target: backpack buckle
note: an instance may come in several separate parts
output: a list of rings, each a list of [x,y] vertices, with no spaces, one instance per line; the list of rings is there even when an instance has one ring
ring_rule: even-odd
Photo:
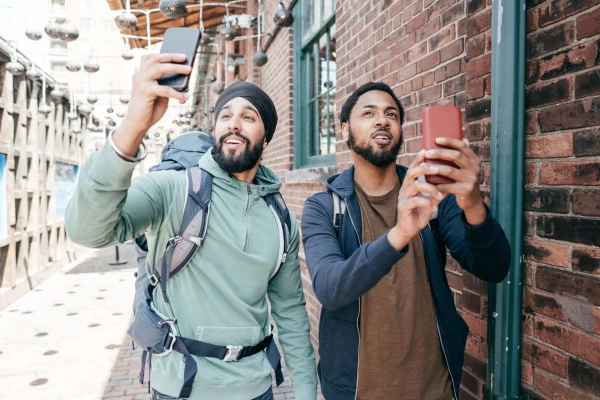
[[[169,239],[168,243],[172,246],[176,246],[184,239],[179,235],[178,235],[174,237]]]
[[[149,276],[149,283],[154,287],[158,286],[159,280],[155,274],[151,274],[153,275]]]
[[[234,362],[239,360],[241,351],[242,353],[243,347],[244,346],[237,346],[229,345],[225,347],[228,349],[228,350],[224,358],[223,357],[223,361],[228,362]]]

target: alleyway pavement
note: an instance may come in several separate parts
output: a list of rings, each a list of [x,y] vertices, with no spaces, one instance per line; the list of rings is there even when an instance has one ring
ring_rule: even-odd
[[[146,385],[138,383],[141,350],[133,350],[126,333],[132,318],[132,306],[134,288],[135,256],[133,245],[126,244],[119,246],[121,260],[128,261],[125,265],[113,266],[108,264],[115,261],[115,248],[85,251],[82,258],[56,273],[37,287],[0,312],[0,400],[38,399],[55,400],[137,400],[150,399]],[[284,384],[275,390],[275,400],[295,399],[287,373]]]

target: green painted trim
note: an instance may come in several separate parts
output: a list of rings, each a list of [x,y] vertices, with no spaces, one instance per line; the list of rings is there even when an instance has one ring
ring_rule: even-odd
[[[526,0],[497,0],[492,3],[492,73],[491,128],[491,173],[490,196],[492,213],[504,229],[511,247],[511,265],[507,278],[501,283],[489,285],[488,320],[488,354],[486,392],[486,400],[505,399],[520,399],[522,319],[523,223],[523,210],[525,175],[525,106],[526,48]]]

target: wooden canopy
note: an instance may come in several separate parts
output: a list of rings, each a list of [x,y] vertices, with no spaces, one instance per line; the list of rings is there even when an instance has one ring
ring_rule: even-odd
[[[199,0],[186,0],[186,4],[190,7],[186,16],[176,19],[169,19],[163,15],[158,11],[159,5],[159,1],[153,0],[130,0],[130,6],[131,10],[158,10],[155,12],[150,13],[150,31],[152,39],[162,38],[166,29],[173,27],[199,27]],[[222,24],[223,18],[226,14],[225,6],[216,5],[215,3],[226,4],[227,0],[205,0],[204,3],[209,3],[203,6],[203,24],[206,32],[216,32],[216,28]],[[131,30],[122,28],[117,23],[118,14],[115,18],[115,23],[122,34],[139,36],[144,38],[129,39],[129,43],[132,48],[142,48],[147,46],[147,40],[145,39],[147,35],[146,15],[139,12],[132,12],[138,19],[137,27]],[[125,10],[126,6],[126,0],[106,0],[111,10]],[[246,7],[244,2],[229,5],[229,13],[234,14],[244,12]],[[152,40],[153,44],[157,41]]]

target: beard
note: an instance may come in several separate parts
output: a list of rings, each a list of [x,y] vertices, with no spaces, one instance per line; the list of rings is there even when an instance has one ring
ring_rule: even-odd
[[[263,151],[263,142],[264,138],[251,145],[250,139],[241,133],[228,132],[213,144],[213,158],[224,171],[230,174],[243,172],[251,169],[256,166],[260,159]],[[241,154],[236,155],[234,150],[227,152],[223,149],[224,141],[231,136],[237,136],[245,141],[245,149]]]
[[[402,138],[401,135],[399,139],[396,143],[392,143],[391,147],[387,149],[383,148],[376,148],[368,143],[364,145],[357,143],[356,139],[350,127],[349,128],[349,137],[348,144],[349,148],[368,162],[379,168],[383,168],[395,163],[402,144]]]

